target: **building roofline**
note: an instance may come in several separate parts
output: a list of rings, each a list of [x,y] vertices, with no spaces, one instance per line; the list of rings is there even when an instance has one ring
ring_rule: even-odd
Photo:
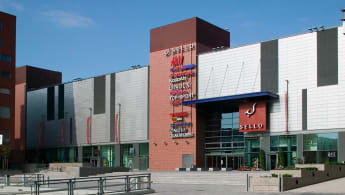
[[[277,38],[270,39],[262,41],[251,43],[246,44],[233,47],[225,48],[223,50],[213,51],[207,51],[199,54],[198,56],[203,55],[216,53],[238,48],[242,47],[249,46],[262,43],[264,42],[268,42],[269,41],[283,39],[287,38],[301,35],[308,34],[316,32],[320,32],[319,31],[315,31],[313,32],[308,32],[298,33],[281,37]],[[325,30],[319,30],[321,31],[328,30],[330,29],[342,27],[342,25],[337,25],[339,26],[333,26],[323,29]]]
[[[149,65],[144,65],[146,66],[141,66],[138,68],[131,69],[127,69],[115,72],[111,72],[104,74],[83,78],[79,78],[81,79],[75,78],[79,80],[75,80],[64,82],[59,84],[51,85],[44,87],[40,88],[36,88],[28,90],[29,91],[34,91],[50,87],[62,85],[72,83],[81,81],[90,79],[98,77],[103,76],[109,75],[115,73],[115,74],[118,73],[129,71],[130,71],[143,68],[149,67]]]

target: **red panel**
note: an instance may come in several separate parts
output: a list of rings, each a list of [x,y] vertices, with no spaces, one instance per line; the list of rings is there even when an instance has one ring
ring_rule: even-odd
[[[247,102],[241,103],[239,105],[239,131],[242,132],[251,132],[266,131],[266,117],[267,119],[266,110],[266,101],[264,100],[260,100],[258,101]]]

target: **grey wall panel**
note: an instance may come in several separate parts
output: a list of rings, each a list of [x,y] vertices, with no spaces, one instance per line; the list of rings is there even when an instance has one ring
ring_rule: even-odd
[[[113,142],[115,141],[115,134],[114,130],[115,122],[115,81],[116,75],[114,72],[112,75],[111,73],[110,86],[110,141]]]
[[[64,117],[65,121],[68,121],[68,124],[66,124],[65,133],[65,144],[68,145],[74,145],[77,143],[76,140],[76,126],[74,122],[75,120],[75,103],[74,98],[73,83],[69,83],[64,85]],[[72,119],[72,123],[70,122]]]
[[[94,80],[94,114],[104,114],[105,112],[105,96],[106,90],[105,92],[106,84],[106,80],[105,76],[101,76],[99,77],[95,77]]]
[[[55,148],[61,146],[61,130],[62,124],[61,120],[53,120],[49,121],[46,121],[45,123],[44,140],[44,148]]]
[[[89,79],[88,79],[76,82],[73,83],[74,105],[75,122],[76,134],[76,138],[77,144],[87,144],[87,132],[86,134],[87,126],[87,118],[91,116],[92,118],[92,112],[90,116],[90,107],[92,110],[93,102],[93,78]],[[92,122],[91,129],[92,131],[93,129],[93,124]]]
[[[278,91],[278,40],[270,40],[272,41],[262,42],[261,45],[261,91],[269,91],[275,93],[279,92]]]
[[[302,89],[302,130],[307,130],[307,89]]]
[[[331,85],[338,84],[338,28],[334,28],[323,31],[321,31],[317,32],[317,85],[320,86]]]
[[[338,135],[338,162],[340,162],[345,161],[345,132],[339,132]]]
[[[119,122],[120,140],[122,142],[148,141],[148,130],[147,126],[148,122],[148,118],[147,114],[148,108],[148,67],[145,67],[137,69],[116,73],[116,89],[115,108],[116,112],[120,111],[120,118]],[[119,103],[121,107],[119,111]]]
[[[27,93],[27,121],[26,119],[27,127],[27,134],[26,139],[27,143],[26,144],[28,149],[33,148],[39,148],[39,134],[40,124],[42,121],[46,121],[47,105],[47,89],[45,88],[46,89],[35,90],[37,91],[32,91]]]
[[[104,105],[104,110],[103,114],[97,114],[93,115],[92,136],[92,143],[94,144],[101,143],[110,142],[110,130],[109,132],[110,126],[110,103],[109,105],[110,99],[110,75],[105,75],[107,76],[103,76],[104,80],[104,82],[99,82],[104,84],[101,87],[99,83],[98,84],[98,89],[94,89],[94,91],[99,91],[101,88],[102,94],[104,89],[104,93],[102,98],[99,98],[100,101],[103,97],[104,99],[102,104]],[[95,97],[99,95],[96,95],[95,93]],[[97,83],[95,80],[95,84]],[[100,105],[101,103],[97,104]],[[96,77],[99,78],[101,77]]]

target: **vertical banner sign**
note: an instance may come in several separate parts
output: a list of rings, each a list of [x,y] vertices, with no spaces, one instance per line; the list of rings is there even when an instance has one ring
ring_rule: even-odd
[[[39,132],[39,145],[41,148],[42,144],[42,133],[43,123],[40,123]]]
[[[65,139],[64,138],[64,130],[65,122],[66,121],[62,120],[61,127],[61,145],[64,146]]]
[[[115,119],[114,131],[115,137],[115,142],[119,143],[117,142],[119,142],[118,136],[119,122],[118,123],[119,119],[119,114],[116,114]]]
[[[86,131],[87,137],[87,144],[90,144],[90,117],[88,117],[87,120],[87,133]]]
[[[170,89],[169,95],[170,95],[169,99],[172,106],[173,111],[170,115],[171,122],[169,131],[170,133],[170,137],[174,139],[177,138],[184,138],[193,137],[194,135],[192,131],[192,123],[185,121],[188,112],[183,112],[183,101],[190,100],[194,99],[197,96],[193,93],[192,84],[192,78],[196,75],[194,70],[196,65],[194,64],[185,64],[184,57],[184,53],[189,52],[191,56],[194,48],[194,44],[190,44],[184,45],[166,50],[163,54],[168,57],[170,56],[172,57],[170,62],[169,71],[170,71],[169,78],[169,91]]]

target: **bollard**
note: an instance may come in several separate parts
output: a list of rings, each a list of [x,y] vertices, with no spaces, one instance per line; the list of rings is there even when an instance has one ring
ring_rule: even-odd
[[[39,182],[38,181],[34,181],[35,188],[34,189],[34,193],[35,195],[39,195]]]
[[[10,176],[8,175],[3,176],[5,177],[5,186],[9,186],[10,184]]]
[[[151,173],[149,173],[148,176],[148,189],[151,189]]]
[[[125,191],[128,192],[130,191],[130,179],[128,175],[127,175],[125,179],[125,185],[126,183]]]
[[[103,195],[104,193],[103,186],[103,182],[102,177],[100,177],[98,183],[98,195]]]
[[[68,181],[68,195],[73,195],[74,194],[73,181],[74,180],[70,179]]]
[[[46,179],[47,183],[47,187],[49,188],[49,176],[47,176],[47,181]]]
[[[281,186],[282,188],[281,183],[282,177],[281,179],[281,174],[279,174],[279,192],[282,192],[282,189]]]
[[[248,193],[249,189],[249,176],[247,172],[246,177],[246,184],[247,190],[246,190]]]
[[[23,174],[23,186],[26,186],[26,183],[25,174]]]

